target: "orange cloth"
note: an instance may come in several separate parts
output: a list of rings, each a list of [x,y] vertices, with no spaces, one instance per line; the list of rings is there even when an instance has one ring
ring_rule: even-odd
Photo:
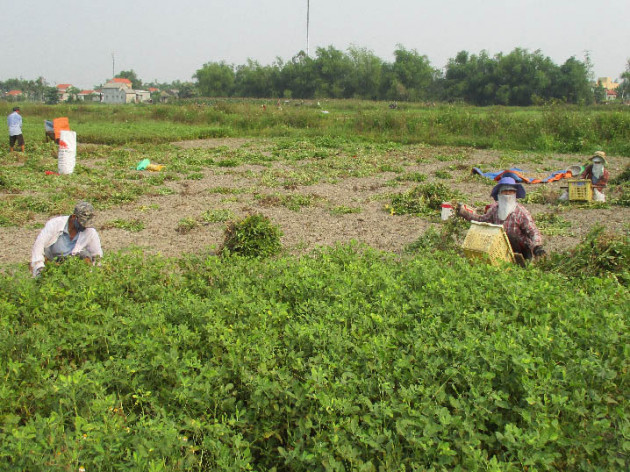
[[[55,139],[58,140],[60,137],[60,132],[63,130],[70,130],[69,121],[67,117],[61,117],[53,119],[53,127],[55,135]]]

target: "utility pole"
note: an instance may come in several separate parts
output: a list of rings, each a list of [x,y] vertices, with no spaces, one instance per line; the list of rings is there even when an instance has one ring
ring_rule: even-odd
[[[112,79],[115,75],[115,54],[116,53],[112,52]]]
[[[309,56],[309,30],[310,4],[310,0],[307,0],[307,12],[306,37],[306,54],[308,58]]]

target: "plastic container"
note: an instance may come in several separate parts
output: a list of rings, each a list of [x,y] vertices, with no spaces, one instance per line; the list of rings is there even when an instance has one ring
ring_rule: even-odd
[[[571,173],[572,178],[573,177],[579,177],[583,171],[585,167],[578,165],[571,165],[573,166],[569,166],[566,170],[567,173]]]
[[[499,265],[505,262],[514,262],[514,255],[508,238],[504,230],[502,225],[497,225],[486,223],[472,221],[471,226],[466,236],[462,247],[467,258],[471,260],[484,260],[493,265]]]
[[[592,201],[593,197],[593,191],[591,181],[587,179],[580,179],[576,180],[568,180],[569,190],[569,201]]]
[[[159,172],[163,170],[165,166],[163,165],[153,164],[149,164],[148,166],[147,164],[146,170],[155,172]]]
[[[448,220],[453,214],[453,207],[451,203],[449,202],[443,202],[441,206],[441,219],[444,220]]]

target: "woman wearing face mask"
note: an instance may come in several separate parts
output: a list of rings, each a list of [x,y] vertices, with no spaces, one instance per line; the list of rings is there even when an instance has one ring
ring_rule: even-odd
[[[469,221],[476,221],[502,225],[508,237],[514,253],[519,254],[526,260],[541,256],[545,254],[542,244],[542,238],[528,210],[522,205],[517,202],[517,198],[525,198],[525,189],[511,177],[503,177],[493,189],[490,196],[496,201],[484,215],[477,215],[465,210],[462,204],[458,205],[458,215]]]
[[[605,202],[605,195],[603,194],[603,190],[607,183],[609,178],[609,173],[604,166],[607,165],[606,154],[602,151],[597,151],[591,158],[592,164],[587,166],[580,176],[581,179],[589,179],[592,185],[594,194],[594,200]]]
[[[54,217],[48,221],[38,236],[32,248],[31,269],[34,277],[39,276],[45,266],[45,260],[59,260],[71,256],[78,256],[92,262],[103,255],[99,236],[95,228],[89,226],[94,215],[94,208],[89,202],[78,202],[72,215]]]

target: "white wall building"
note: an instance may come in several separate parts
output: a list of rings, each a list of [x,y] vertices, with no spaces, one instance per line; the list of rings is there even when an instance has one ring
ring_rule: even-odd
[[[134,103],[149,102],[151,98],[150,92],[142,90],[133,90],[131,83],[128,79],[118,78],[114,78],[107,82],[101,89],[102,95],[102,102],[105,103],[117,104]]]

